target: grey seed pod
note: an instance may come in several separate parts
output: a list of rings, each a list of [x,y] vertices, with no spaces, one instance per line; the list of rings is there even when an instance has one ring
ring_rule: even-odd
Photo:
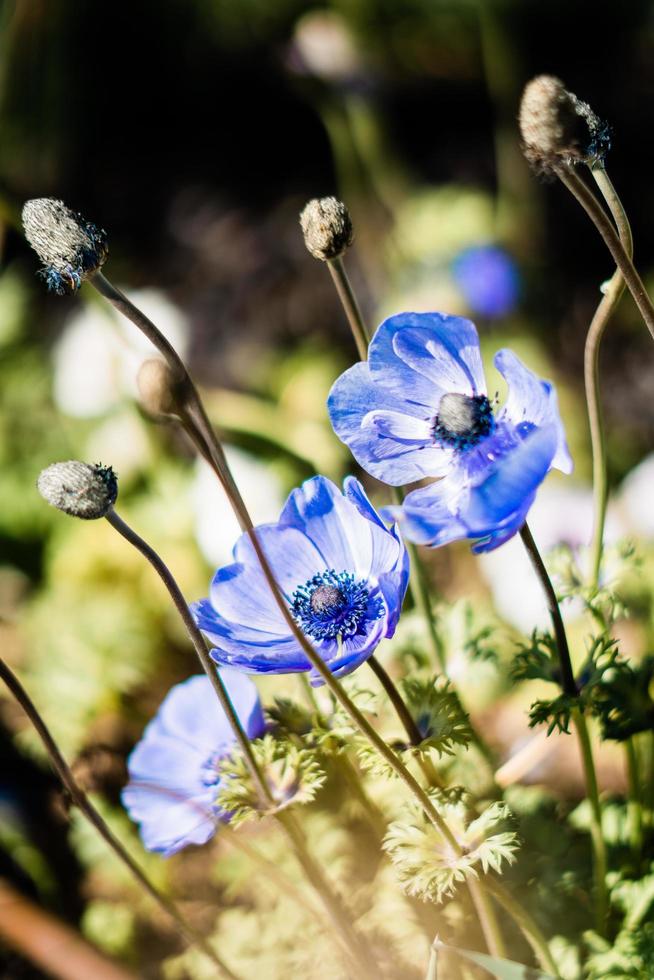
[[[176,414],[178,410],[178,400],[174,375],[168,364],[159,358],[152,358],[143,362],[139,369],[137,376],[137,383],[141,404],[148,413],[154,416]]]
[[[118,489],[116,477],[111,467],[104,467],[100,464],[94,465],[72,460],[52,464],[41,472],[37,481],[37,488],[42,497],[51,505],[70,515],[87,520],[97,519],[106,516],[117,499]]]
[[[69,208],[61,201],[49,198],[28,200],[23,207],[22,217],[26,238],[44,264],[41,273],[50,289],[60,294],[75,292],[84,280],[97,271],[105,262],[108,252],[107,236],[104,231]]]
[[[592,164],[602,159],[610,147],[610,131],[608,125],[600,120],[589,105],[567,90],[562,81],[554,76],[541,75],[530,81],[524,89],[519,112],[519,119],[523,152],[535,170],[545,173],[550,172],[556,164],[581,162]]]
[[[317,259],[325,261],[339,257],[353,242],[353,230],[350,215],[345,205],[334,196],[320,199],[313,199],[307,203],[300,216],[300,223],[308,251]]]

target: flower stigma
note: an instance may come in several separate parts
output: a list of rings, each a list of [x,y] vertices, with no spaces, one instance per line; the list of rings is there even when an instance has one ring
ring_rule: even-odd
[[[345,638],[365,631],[365,624],[379,618],[383,611],[382,599],[378,596],[371,598],[365,581],[356,582],[352,574],[345,571],[340,572],[330,569],[315,575],[293,593],[292,612],[300,626],[306,634],[317,640],[333,639],[338,637]]]
[[[431,432],[434,440],[437,444],[445,444],[459,450],[470,449],[491,433],[494,427],[494,419],[490,400],[484,395],[469,396],[461,393],[446,393],[440,400],[438,413],[433,420]]]

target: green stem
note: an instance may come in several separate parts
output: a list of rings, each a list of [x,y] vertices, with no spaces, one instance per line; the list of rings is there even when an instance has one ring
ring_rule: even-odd
[[[624,278],[626,284],[650,333],[654,338],[654,307],[638,273],[623,246],[618,235],[598,201],[590,190],[573,169],[565,165],[557,165],[553,170],[561,181],[577,200],[592,220],[605,243]]]
[[[240,980],[222,961],[203,937],[186,920],[178,910],[174,902],[157,889],[114,834],[78,784],[47,726],[25,689],[4,661],[0,658],[0,676],[24,711],[40,738],[48,754],[52,767],[79,810],[105,841],[120,861],[128,870],[140,886],[163,910],[176,924],[181,934],[192,944],[197,946],[225,976],[233,980]]]
[[[543,969],[548,971],[555,977],[559,977],[559,973],[552,957],[546,940],[540,928],[522,903],[518,902],[507,889],[503,888],[497,880],[488,875],[485,883],[487,889],[490,893],[518,925],[531,946],[538,961]]]
[[[643,845],[643,811],[641,798],[639,772],[639,760],[634,735],[624,742],[627,764],[628,786],[628,803],[627,807],[630,842],[634,860],[636,874],[640,874],[640,868]]]
[[[596,773],[589,734],[584,713],[577,707],[573,712],[572,717],[578,737],[584,771],[587,797],[590,805],[591,815],[590,827],[594,859],[594,881],[596,920],[596,928],[600,935],[606,935],[608,908],[608,897],[606,878],[608,868],[606,847],[603,836],[601,807]]]
[[[591,551],[590,584],[595,589],[599,581],[608,495],[606,454],[599,374],[599,358],[601,341],[607,324],[617,307],[625,289],[625,279],[617,267],[615,272],[603,289],[604,295],[593,316],[586,339],[584,354],[584,376],[591,442],[593,466],[594,523]],[[603,166],[594,168],[591,172],[616,222],[621,243],[630,260],[633,255],[633,244],[630,226],[625,211]]]
[[[379,970],[367,944],[353,928],[340,900],[334,893],[330,884],[323,875],[322,871],[309,852],[304,835],[292,814],[287,810],[278,812],[277,818],[292,845],[298,860],[306,876],[320,897],[326,913],[336,934],[340,937],[344,949],[352,960],[356,977],[368,977],[373,980],[379,976]]]
[[[487,890],[483,887],[479,881],[469,878],[467,882],[469,891],[481,925],[485,941],[491,955],[498,957],[506,957],[506,948],[496,912]]]

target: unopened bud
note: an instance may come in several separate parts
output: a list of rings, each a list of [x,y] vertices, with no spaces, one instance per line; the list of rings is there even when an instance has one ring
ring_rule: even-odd
[[[37,481],[37,488],[42,497],[51,505],[72,516],[88,520],[105,517],[117,499],[118,487],[116,477],[111,467],[104,467],[100,464],[92,465],[77,461],[54,463],[41,472]]]
[[[525,88],[520,105],[519,120],[524,155],[536,171],[547,173],[557,164],[582,162],[592,165],[603,159],[610,146],[610,129],[593,111],[589,105],[567,90],[561,80],[553,76],[541,75],[530,81]]]
[[[41,273],[50,289],[59,294],[74,293],[83,281],[98,270],[105,262],[108,252],[107,236],[104,231],[69,208],[61,201],[49,198],[28,200],[23,207],[22,217],[26,238],[44,264]]]
[[[138,372],[137,383],[141,403],[144,409],[151,415],[164,415],[177,414],[179,402],[177,390],[178,389],[173,372],[166,362],[156,357],[143,362]]]
[[[305,244],[308,250],[315,258],[325,261],[339,257],[353,242],[353,230],[350,215],[345,205],[333,196],[309,201],[300,215],[300,224],[303,232]]]

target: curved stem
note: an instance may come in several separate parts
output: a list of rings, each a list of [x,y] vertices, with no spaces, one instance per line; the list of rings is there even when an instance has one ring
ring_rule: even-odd
[[[573,711],[572,717],[578,737],[582,757],[587,795],[591,810],[590,827],[594,858],[594,883],[596,914],[596,927],[601,936],[606,934],[608,910],[608,896],[606,884],[606,876],[608,868],[606,847],[603,836],[601,807],[596,773],[589,734],[584,713],[578,708]]]
[[[596,916],[596,925],[600,934],[604,934],[608,907],[606,886],[607,854],[602,830],[601,811],[596,773],[589,735],[583,711],[578,706],[571,712],[581,751],[587,797],[591,808],[591,837],[593,846]],[[546,569],[526,522],[520,533],[532,564],[543,589],[553,625],[561,674],[561,687],[570,698],[578,698],[578,692],[573,672],[565,629],[554,590]]]
[[[552,957],[546,940],[539,926],[526,909],[524,905],[515,900],[509,891],[501,886],[493,877],[488,876],[486,880],[487,889],[490,893],[520,927],[523,934],[531,946],[537,959],[542,967],[555,977],[559,977],[559,973]]]
[[[210,681],[224,712],[228,719],[245,759],[248,769],[259,794],[262,803],[271,810],[275,808],[275,802],[257,764],[250,741],[234,709],[227,691],[214,662],[210,658],[203,637],[195,623],[180,589],[170,571],[156,551],[127,525],[112,509],[105,517],[115,530],[147,559],[156,571],[166,588],[182,620],[203,669]]]
[[[630,258],[627,254],[616,231],[594,195],[573,169],[559,164],[554,169],[557,176],[578,201],[592,220],[604,241],[621,273],[629,290],[650,333],[654,338],[654,306]]]
[[[506,956],[506,948],[496,912],[487,890],[483,887],[479,881],[469,878],[467,883],[470,894],[478,916],[486,944],[491,955],[502,958]]]
[[[296,855],[307,877],[316,890],[340,939],[362,966],[367,963],[366,970],[370,969],[371,958],[362,954],[363,944],[350,925],[338,898],[333,892],[307,850],[299,829],[292,830],[292,817],[278,810],[269,787],[258,765],[249,739],[232,705],[227,691],[215,665],[209,656],[201,633],[195,623],[176,581],[159,555],[112,510],[105,516],[110,524],[149,561],[163,582],[185,626],[202,667],[209,678],[233,730],[264,808],[272,812],[285,831],[296,850]]]
[[[548,574],[527,523],[525,523],[520,531],[520,535],[528,554],[529,558],[543,589],[555,636],[561,674],[561,685],[565,693],[575,698],[578,693],[571,662],[566,633],[555,592]]]
[[[409,742],[414,747],[418,746],[423,740],[422,736],[401,695],[388,673],[375,656],[371,655],[368,660],[368,664],[380,683],[392,704],[395,711],[404,729]]]
[[[599,378],[599,360],[600,346],[604,331],[622,296],[625,286],[624,276],[617,267],[615,272],[603,289],[604,295],[595,312],[588,331],[584,352],[584,376],[591,442],[593,466],[594,521],[593,536],[591,548],[590,586],[596,589],[599,580],[608,494],[605,440]],[[590,170],[610,210],[618,229],[620,240],[629,259],[633,257],[633,243],[630,226],[624,209],[603,165]]]
[[[321,899],[327,915],[336,934],[340,939],[344,950],[352,960],[356,977],[368,977],[372,980],[379,976],[379,971],[366,942],[356,932],[347,916],[340,900],[334,893],[331,886],[308,850],[304,834],[290,811],[280,811],[276,817],[291,843],[297,858],[306,876]]]
[[[240,980],[223,962],[199,933],[189,924],[178,910],[174,902],[157,889],[114,834],[79,786],[48,728],[28,694],[5,662],[0,657],[0,676],[23,709],[40,738],[48,754],[52,766],[63,785],[78,808],[105,841],[120,861],[124,864],[143,890],[152,898],[175,923],[183,936],[202,951],[227,978]]]

